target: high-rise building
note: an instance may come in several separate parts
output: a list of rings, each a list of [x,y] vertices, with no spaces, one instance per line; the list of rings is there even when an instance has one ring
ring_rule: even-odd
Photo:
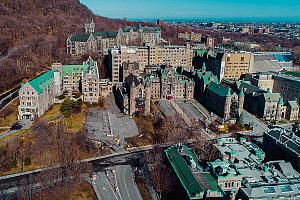
[[[144,73],[145,66],[150,65],[166,65],[168,66],[190,68],[192,65],[192,57],[193,53],[191,48],[189,44],[185,46],[175,46],[171,45],[163,46],[137,46],[133,47],[123,46],[118,47],[109,49],[109,68],[112,82],[121,82],[124,80],[120,80],[120,73],[121,73],[120,69],[125,62],[130,63],[137,62],[139,65],[139,72]]]
[[[252,53],[248,52],[232,52],[222,53],[208,52],[208,53],[204,55],[207,56],[206,62],[207,64],[207,69],[211,71],[216,75],[217,75],[220,80],[225,79],[231,79],[236,80],[240,79],[241,75],[249,73],[251,71],[253,64],[253,57]]]

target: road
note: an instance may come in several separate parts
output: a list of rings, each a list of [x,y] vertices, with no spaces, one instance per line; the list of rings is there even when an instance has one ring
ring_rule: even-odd
[[[142,200],[141,195],[134,180],[134,174],[131,165],[116,165],[118,166],[108,168],[103,172],[97,172],[93,177],[91,182],[98,199],[111,200]]]
[[[27,129],[32,125],[32,121],[28,120],[19,120],[18,122],[21,126],[21,127],[15,130],[9,130],[1,134],[0,135],[0,140],[5,138],[23,129]],[[14,137],[13,139],[15,139]]]
[[[158,147],[165,148],[175,144],[169,143],[167,144],[151,145],[143,147],[132,148],[128,151],[115,153],[103,156],[95,157],[79,161],[77,162],[86,163],[91,163],[93,167],[95,173],[99,172],[103,172],[106,168],[119,165],[126,165],[131,164],[133,160],[138,159],[142,157],[144,152],[151,150]],[[9,196],[16,197],[16,191],[10,192],[14,189],[20,184],[22,180],[30,178],[34,180],[42,172],[54,170],[61,167],[59,166],[54,166],[52,167],[42,168],[30,171],[3,176],[0,177],[0,199],[8,199],[5,197]],[[124,189],[124,186],[119,186],[122,193],[132,187],[132,179],[129,178],[133,176],[127,171],[130,169],[125,168],[123,169],[124,166],[122,166],[117,170],[117,175],[119,183],[117,182],[118,186],[122,181],[122,180],[126,179],[126,184],[130,179],[128,187],[127,184]],[[187,141],[187,143],[192,143],[196,141]],[[134,193],[129,195],[135,195],[137,191],[133,191]]]
[[[134,180],[134,174],[131,166],[129,165],[126,165],[122,166],[116,166],[116,181],[118,188],[119,193],[121,197],[121,200],[142,200],[141,194],[140,193]]]
[[[0,96],[0,110],[4,108],[6,106],[14,99],[17,97],[18,97],[19,88],[21,87],[16,87],[18,88],[15,88],[10,91],[5,93]]]
[[[98,172],[100,173],[96,173],[94,177],[95,177],[95,180],[92,180],[93,187],[98,199],[109,200],[119,200],[117,194],[114,189],[113,187],[107,178],[105,173],[103,172]]]

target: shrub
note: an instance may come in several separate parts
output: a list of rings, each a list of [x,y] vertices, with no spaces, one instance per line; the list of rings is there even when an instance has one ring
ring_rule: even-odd
[[[76,99],[81,97],[81,93],[80,92],[76,92],[76,95],[75,93],[74,98],[76,98]]]
[[[30,166],[31,164],[31,158],[30,157],[26,157],[24,160],[24,165],[26,166]]]
[[[11,163],[11,168],[16,168],[17,166],[17,160],[13,160]]]
[[[76,101],[69,99],[65,99],[60,108],[60,112],[67,118],[71,117],[73,113],[77,113],[81,111],[82,102],[81,99],[80,99]]]
[[[58,99],[61,100],[65,99],[65,95],[62,95],[58,96]]]

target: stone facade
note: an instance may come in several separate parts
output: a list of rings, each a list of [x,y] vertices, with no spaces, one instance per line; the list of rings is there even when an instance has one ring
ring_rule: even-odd
[[[99,86],[99,74],[97,64],[97,62],[92,60],[93,59],[90,59],[85,62],[84,63],[84,64],[89,66],[87,70],[82,73],[82,81],[81,86],[82,84],[82,90],[83,100],[84,102],[93,103],[97,103],[99,99],[99,95],[100,91]]]
[[[18,118],[21,119],[29,119],[33,120],[43,115],[54,103],[54,72],[55,71],[51,70],[43,74],[29,82],[22,84],[21,88],[19,92],[19,96],[20,104],[18,108],[19,112]]]
[[[286,108],[286,119],[290,121],[297,121],[299,118],[299,106],[297,101],[289,101],[285,104]]]
[[[212,72],[213,74],[217,76],[219,80],[225,79],[229,79],[238,80],[244,74],[246,74],[250,72],[253,66],[253,54],[249,52],[217,52],[211,51],[197,52],[196,50],[196,54],[194,60],[194,64],[197,65],[202,65],[203,61],[205,64],[206,62],[207,70]]]
[[[185,32],[183,33],[178,33],[178,38],[181,39],[186,40],[184,41],[200,42],[201,40],[202,35],[201,33],[189,32]]]
[[[132,74],[129,75],[129,76],[125,78],[124,84],[116,89],[116,97],[117,103],[123,112],[125,114],[132,115],[130,116],[135,115],[139,113],[146,115],[150,114],[150,103],[151,97],[149,89],[149,85],[148,80],[143,80]]]
[[[285,118],[286,112],[286,108],[284,105],[283,100],[280,94],[278,93],[272,93],[270,89],[266,91],[259,88],[253,85],[248,81],[247,81],[241,80],[243,81],[236,81],[233,87],[234,91],[238,92],[243,92],[245,96],[244,105],[244,109],[260,118],[267,120],[271,120],[280,121],[284,118]]]
[[[192,59],[193,53],[191,48],[189,44],[185,46],[140,46],[132,47],[122,46],[115,48],[109,49],[109,68],[112,82],[121,82],[124,80],[119,80],[122,72],[120,69],[125,62],[133,63],[134,62],[139,62],[139,72],[140,74],[144,73],[145,66],[156,65],[169,65],[175,67],[181,66],[185,68],[189,68],[192,64]]]
[[[273,74],[272,77],[274,81],[273,92],[277,92],[281,94],[285,102],[288,101],[292,101],[296,99],[297,99],[298,105],[300,102],[300,79],[292,76],[288,76],[279,74]]]
[[[121,28],[116,32],[95,32],[95,24],[92,20],[88,20],[85,24],[85,33],[80,33],[72,35],[66,40],[67,53],[73,56],[81,55],[93,52],[94,53],[107,54],[108,49],[120,45],[138,44],[139,45],[146,43],[150,45],[155,45],[159,43],[161,38],[161,32],[160,28],[156,27],[144,27],[140,26],[136,27],[129,27]]]
[[[191,74],[188,76],[192,76],[195,81],[195,90],[194,97],[208,109],[216,114],[222,118],[224,122],[231,118],[230,117],[231,110],[232,104],[235,100],[232,98],[233,94],[230,88],[223,85],[218,82],[218,77],[214,75],[211,71],[206,71],[206,66],[204,62],[201,70],[199,69],[191,69],[191,71],[185,73]]]
[[[129,27],[121,28],[118,30],[118,34],[121,39],[121,43],[125,45],[126,44],[141,44],[146,43],[150,45],[156,45],[160,43],[161,37],[161,29],[158,27],[143,27],[140,25],[136,27]]]
[[[150,99],[159,99],[163,98],[172,99],[188,99],[193,98],[194,90],[194,82],[189,78],[183,75],[179,74],[176,70],[176,68],[164,66],[157,66],[156,70],[151,73],[146,73],[140,76],[135,75],[131,73],[125,78],[123,86],[117,87],[117,94],[119,105],[125,114],[133,115],[137,112],[150,113]]]
[[[112,85],[111,87],[108,81],[105,85],[100,85],[98,68],[97,67],[97,62],[90,58],[81,65],[63,65],[59,63],[55,63],[52,65],[52,69],[36,78],[26,83],[22,84],[19,94],[20,103],[19,110],[19,119],[24,119],[24,118],[33,120],[41,116],[53,105],[55,101],[55,97],[59,96],[64,92],[72,93],[74,91],[80,91],[82,94],[83,101],[90,103],[97,103],[99,98],[99,94],[105,94],[112,91]]]

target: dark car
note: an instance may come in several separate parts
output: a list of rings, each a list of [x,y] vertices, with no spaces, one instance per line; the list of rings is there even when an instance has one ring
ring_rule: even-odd
[[[20,130],[22,128],[22,124],[21,126],[18,122],[14,124],[10,129],[11,130]]]

